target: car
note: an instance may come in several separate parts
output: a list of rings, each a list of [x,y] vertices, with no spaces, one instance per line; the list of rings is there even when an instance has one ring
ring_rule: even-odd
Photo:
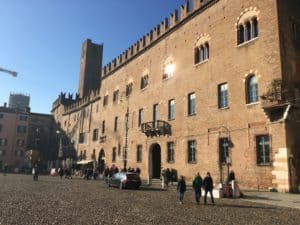
[[[108,178],[107,181],[109,187],[113,186],[118,187],[121,189],[126,188],[132,188],[136,189],[140,187],[141,185],[141,181],[140,177],[138,173],[130,172],[120,172],[116,173],[111,177]]]

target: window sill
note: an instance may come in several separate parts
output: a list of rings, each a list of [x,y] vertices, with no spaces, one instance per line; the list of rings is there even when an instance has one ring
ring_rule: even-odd
[[[189,117],[196,116],[196,113],[193,113],[191,114],[186,115]]]
[[[197,164],[197,162],[195,161],[188,161],[188,164]]]
[[[272,163],[270,162],[268,163],[260,163],[256,165],[258,166],[262,166],[260,167],[267,166],[272,166]]]
[[[145,87],[140,89],[141,91],[142,92],[146,90],[147,90],[148,85]]]
[[[230,109],[228,105],[227,107],[219,108],[217,109],[220,111],[229,110]]]
[[[168,121],[172,121],[176,119],[174,118],[170,119],[168,119]]]
[[[249,103],[246,104],[247,107],[250,107],[258,105],[260,102],[258,100],[257,102]]]
[[[252,39],[244,42],[240,44],[237,45],[237,48],[239,48],[249,44],[253,42],[254,42],[260,38],[258,37],[256,37]]]
[[[194,63],[194,67],[196,67],[200,66],[200,65],[205,63],[209,61],[209,59],[209,58],[202,61],[195,64]]]
[[[176,162],[174,161],[167,161],[168,164],[174,164]]]

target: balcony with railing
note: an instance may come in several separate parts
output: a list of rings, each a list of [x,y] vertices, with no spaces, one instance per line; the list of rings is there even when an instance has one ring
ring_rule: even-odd
[[[281,119],[291,97],[291,95],[288,90],[287,85],[280,79],[274,79],[270,84],[268,87],[267,91],[261,96],[260,95],[261,100],[261,104],[263,109],[265,113],[271,121],[275,121],[279,119]]]
[[[171,135],[171,125],[168,123],[164,121],[160,120],[155,120],[157,121],[153,121],[144,123],[141,124],[141,132],[145,134],[148,137],[163,136],[167,135]]]

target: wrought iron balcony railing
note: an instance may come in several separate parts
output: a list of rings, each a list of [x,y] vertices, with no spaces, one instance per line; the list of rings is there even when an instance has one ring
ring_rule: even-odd
[[[141,132],[145,134],[148,137],[158,136],[165,135],[171,135],[171,125],[168,123],[164,121],[160,120],[155,120],[157,121],[153,121],[144,123],[141,124]]]

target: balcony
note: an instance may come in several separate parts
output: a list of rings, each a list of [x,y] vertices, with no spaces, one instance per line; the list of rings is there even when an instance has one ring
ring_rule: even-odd
[[[275,121],[281,119],[287,106],[288,105],[287,100],[291,97],[287,87],[284,82],[280,79],[274,79],[270,84],[268,87],[267,92],[260,96],[261,100],[261,104],[263,109],[265,113],[271,121]]]
[[[163,136],[167,135],[171,135],[171,125],[165,121],[157,120],[158,121],[154,121],[143,123],[141,125],[141,132],[145,134],[148,137],[152,137],[159,136],[163,135]]]

